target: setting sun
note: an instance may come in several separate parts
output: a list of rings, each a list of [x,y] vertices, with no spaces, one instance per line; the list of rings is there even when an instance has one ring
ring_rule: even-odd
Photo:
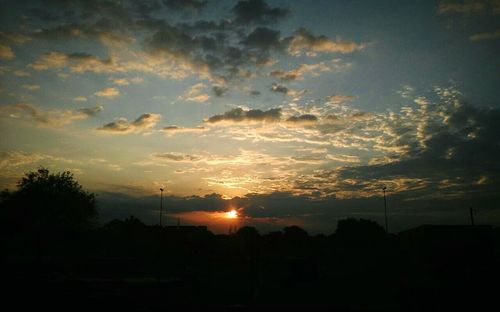
[[[237,211],[233,209],[233,210],[226,212],[226,218],[231,219],[237,218],[238,216],[238,215]]]

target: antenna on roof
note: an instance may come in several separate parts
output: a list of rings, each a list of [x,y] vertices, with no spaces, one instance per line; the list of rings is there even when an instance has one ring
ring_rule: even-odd
[[[473,226],[475,225],[474,222],[474,211],[472,207],[469,207],[471,221],[471,225]]]

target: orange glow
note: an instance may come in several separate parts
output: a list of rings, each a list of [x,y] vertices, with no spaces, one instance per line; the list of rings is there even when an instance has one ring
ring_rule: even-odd
[[[234,219],[238,217],[238,215],[237,211],[233,209],[234,210],[231,210],[227,212],[226,213],[226,218],[230,219]]]

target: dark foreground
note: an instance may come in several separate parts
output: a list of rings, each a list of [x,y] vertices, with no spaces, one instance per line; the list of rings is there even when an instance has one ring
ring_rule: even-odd
[[[84,233],[71,233],[58,237],[3,237],[2,282],[5,304],[14,304],[12,311],[34,306],[38,310],[48,308],[52,310],[182,311],[215,309],[219,311],[253,311],[265,308],[296,310],[373,311],[411,311],[486,310],[491,304],[496,307],[500,267],[499,231],[488,226],[424,226],[395,235],[388,235],[375,224],[364,220],[345,220],[331,236],[310,236],[299,227],[287,227],[283,231],[260,235],[255,229],[246,227],[231,235],[214,235],[202,227],[147,227],[134,218],[125,221],[115,221],[98,230]]]

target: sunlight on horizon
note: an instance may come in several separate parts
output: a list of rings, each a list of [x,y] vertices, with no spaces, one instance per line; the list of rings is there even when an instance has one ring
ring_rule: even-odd
[[[233,219],[238,218],[238,212],[235,210],[233,209],[231,210],[227,212],[226,211],[226,215],[225,217],[229,219]]]

